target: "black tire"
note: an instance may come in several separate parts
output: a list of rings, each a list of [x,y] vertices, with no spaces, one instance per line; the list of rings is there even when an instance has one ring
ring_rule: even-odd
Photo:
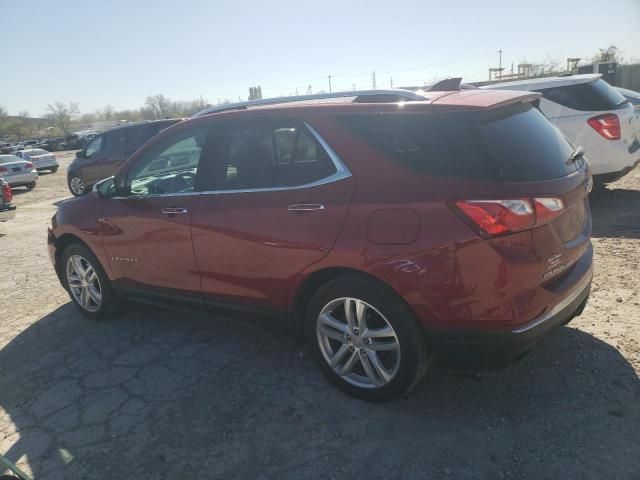
[[[67,291],[72,301],[82,314],[89,318],[99,320],[106,319],[114,315],[117,311],[119,306],[119,302],[113,287],[105,272],[96,256],[84,245],[77,243],[73,243],[65,248],[62,254],[61,259],[60,269],[63,286]],[[93,269],[97,275],[102,296],[102,300],[100,306],[94,311],[90,311],[81,305],[72,293],[67,276],[67,265],[69,258],[75,255],[82,257]]]
[[[53,167],[51,170],[51,172],[55,174],[58,170],[59,167]]]
[[[28,183],[26,186],[29,190],[31,190],[35,188],[37,184],[34,180],[33,182]]]
[[[356,276],[344,276],[327,283],[316,292],[308,306],[304,322],[305,337],[321,370],[329,380],[341,390],[359,399],[375,402],[386,401],[406,394],[417,384],[427,370],[431,362],[431,353],[422,330],[410,310],[396,294],[386,287],[374,281]],[[369,388],[354,385],[335,372],[323,355],[316,333],[319,313],[331,302],[344,297],[350,297],[364,301],[384,316],[395,332],[400,348],[399,365],[395,374],[388,383],[382,386]]]

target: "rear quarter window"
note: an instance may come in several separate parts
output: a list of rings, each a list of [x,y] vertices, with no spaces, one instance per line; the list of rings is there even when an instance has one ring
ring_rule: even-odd
[[[439,176],[483,178],[493,177],[496,173],[496,167],[487,154],[487,149],[477,127],[478,115],[466,112],[462,113],[422,114],[417,115],[403,114],[375,115],[347,115],[338,117],[348,128],[371,147],[381,153],[389,160],[414,172]]]
[[[479,128],[493,157],[500,167],[499,178],[506,181],[540,181],[565,176],[577,170],[585,161],[567,162],[574,149],[564,136],[538,109],[527,104],[507,108],[484,114],[481,119]]]
[[[568,108],[583,111],[591,111],[612,110],[624,107],[627,101],[624,96],[617,91],[602,79],[599,79],[594,82],[584,83],[538,90],[545,98]]]

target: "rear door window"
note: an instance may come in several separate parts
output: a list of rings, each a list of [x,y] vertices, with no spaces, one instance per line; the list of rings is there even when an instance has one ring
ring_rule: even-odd
[[[493,157],[500,166],[499,179],[510,181],[536,181],[562,177],[578,169],[585,161],[567,162],[574,149],[561,132],[547,120],[540,111],[528,104],[508,108],[484,114],[480,123],[480,130]]]
[[[601,78],[594,82],[575,84],[538,90],[544,97],[549,100],[571,109],[583,111],[591,111],[612,110],[624,107],[627,101],[624,96],[617,91]]]
[[[103,134],[101,150],[104,154],[108,155],[111,157],[120,157],[124,154],[125,146],[125,133],[124,128],[120,128]]]
[[[221,151],[217,154],[220,158],[216,177],[214,181],[216,190],[241,190],[301,186],[329,177],[336,172],[336,168],[327,153],[304,126],[296,121],[283,120],[265,121],[233,122],[223,128],[223,139]]]

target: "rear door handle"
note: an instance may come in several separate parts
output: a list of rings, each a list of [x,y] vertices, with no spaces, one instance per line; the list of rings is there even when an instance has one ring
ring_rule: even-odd
[[[305,212],[316,211],[325,209],[325,205],[316,203],[303,203],[299,204],[295,204],[287,206],[287,210],[291,212]]]
[[[189,213],[187,208],[177,207],[167,207],[162,209],[162,213],[164,214],[171,215],[181,214],[185,214]]]

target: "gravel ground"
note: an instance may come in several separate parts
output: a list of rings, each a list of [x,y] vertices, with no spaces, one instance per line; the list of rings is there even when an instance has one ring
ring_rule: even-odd
[[[640,169],[593,200],[594,239],[596,268],[592,297],[583,315],[542,342],[525,359],[503,370],[475,372],[432,369],[412,397],[376,406],[348,398],[325,382],[304,350],[289,340],[251,326],[218,318],[211,319],[138,306],[105,323],[87,321],[76,312],[57,280],[47,257],[45,231],[58,201],[67,196],[66,168],[73,154],[60,155],[62,167],[57,174],[42,175],[34,192],[16,190],[17,218],[0,229],[0,291],[0,452],[39,479],[283,478],[522,479],[640,479],[640,322],[638,253],[640,248]]]

